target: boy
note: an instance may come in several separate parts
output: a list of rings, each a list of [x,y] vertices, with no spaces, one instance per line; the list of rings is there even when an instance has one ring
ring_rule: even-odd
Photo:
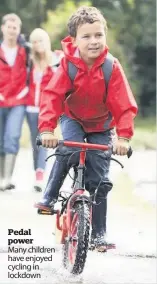
[[[54,135],[53,131],[56,127],[58,118],[60,117],[61,129],[64,140],[83,142],[85,138],[89,143],[104,144],[112,145],[113,131],[115,125],[118,138],[114,147],[114,153],[121,155],[126,155],[129,147],[129,141],[133,134],[133,119],[137,112],[137,106],[126,78],[123,70],[118,60],[114,59],[113,71],[108,86],[107,94],[101,65],[104,63],[108,50],[106,43],[107,24],[101,13],[94,7],[81,7],[73,14],[68,23],[69,36],[62,41],[62,44],[65,55],[55,77],[51,81],[43,93],[39,118],[39,129],[41,136],[43,146],[53,148],[57,146],[58,140]],[[101,251],[105,251],[107,247],[105,236],[106,228],[107,194],[112,188],[112,183],[108,180],[108,175],[110,163],[111,151],[104,152],[107,159],[104,159],[104,153],[96,151],[92,154],[88,153],[86,168],[86,188],[92,196],[102,177],[104,178],[99,187],[96,199],[97,205],[93,205],[92,228],[92,239],[96,247]],[[52,169],[47,186],[45,191],[43,200],[35,205],[35,207],[46,210],[56,202],[60,188],[69,169],[67,166],[67,159],[57,158]],[[70,79],[68,72],[68,61],[72,62],[78,69],[76,76],[73,82]],[[71,91],[71,95],[67,96],[65,95]]]
[[[14,168],[16,158],[19,148],[19,141],[21,134],[21,130],[24,117],[25,109],[25,98],[29,89],[26,86],[27,73],[26,68],[26,52],[24,47],[17,44],[20,33],[22,23],[20,18],[15,14],[6,14],[2,19],[1,32],[2,30],[3,37],[2,41],[0,45],[0,189],[4,190],[7,189],[11,189],[15,187],[11,182],[11,179]]]

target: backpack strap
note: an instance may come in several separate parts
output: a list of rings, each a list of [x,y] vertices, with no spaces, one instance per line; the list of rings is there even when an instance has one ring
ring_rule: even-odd
[[[105,82],[106,86],[106,94],[107,92],[108,86],[110,78],[112,73],[114,61],[114,57],[109,53],[108,53],[104,62],[102,65],[102,68]]]
[[[27,73],[26,84],[28,87],[30,83],[30,77],[31,71],[33,67],[33,63],[31,59],[28,61],[27,69]]]
[[[30,47],[26,45],[23,45],[24,49],[25,47],[26,57],[26,67],[29,67],[31,61],[30,56]]]
[[[72,82],[73,83],[77,73],[78,69],[72,62],[68,61],[68,74]]]
[[[108,53],[104,62],[102,65],[103,75],[104,73],[104,78],[106,86],[106,96],[105,101],[107,97],[108,86],[111,76],[113,68],[114,61],[114,57],[109,53]],[[112,115],[110,111],[108,113],[108,117],[106,121],[105,120],[104,128],[107,129],[108,129],[110,124],[112,120]]]
[[[30,48],[27,44],[26,42],[19,42],[19,44],[18,42],[19,46],[24,48],[26,53],[26,66],[27,72],[26,85],[29,86],[30,80],[30,73],[33,65],[32,61],[30,57]]]

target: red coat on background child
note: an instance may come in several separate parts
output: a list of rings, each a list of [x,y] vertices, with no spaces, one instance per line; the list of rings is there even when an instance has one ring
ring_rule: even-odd
[[[6,46],[4,52],[3,46],[4,46],[3,42],[0,47],[0,107],[11,107],[19,105],[22,105],[26,103],[26,97],[28,92],[28,88],[26,85],[27,76],[26,65],[26,51],[24,47],[19,45],[16,47],[15,52],[17,52],[15,62],[13,66],[9,65],[5,56]]]

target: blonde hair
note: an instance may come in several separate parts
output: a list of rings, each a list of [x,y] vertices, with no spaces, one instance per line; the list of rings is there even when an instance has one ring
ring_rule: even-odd
[[[30,40],[31,46],[33,42],[34,41],[39,39],[43,39],[46,47],[45,50],[45,60],[47,64],[48,65],[52,65],[52,56],[51,45],[50,38],[47,32],[44,30],[40,28],[35,28],[30,35]],[[40,57],[38,53],[34,50],[32,45],[31,48],[31,57],[34,64],[39,64],[40,62]]]

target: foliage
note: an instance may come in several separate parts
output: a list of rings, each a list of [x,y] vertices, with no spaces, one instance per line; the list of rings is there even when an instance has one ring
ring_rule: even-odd
[[[79,6],[86,5],[90,6],[90,2],[88,1],[81,2],[75,3],[75,2],[71,0],[66,0],[68,1],[65,1],[61,4],[58,5],[55,11],[48,11],[47,14],[47,21],[44,23],[43,23],[42,27],[48,32],[52,42],[53,48],[54,49],[56,49],[61,48],[60,43],[60,42],[67,34],[67,21],[70,16]]]

